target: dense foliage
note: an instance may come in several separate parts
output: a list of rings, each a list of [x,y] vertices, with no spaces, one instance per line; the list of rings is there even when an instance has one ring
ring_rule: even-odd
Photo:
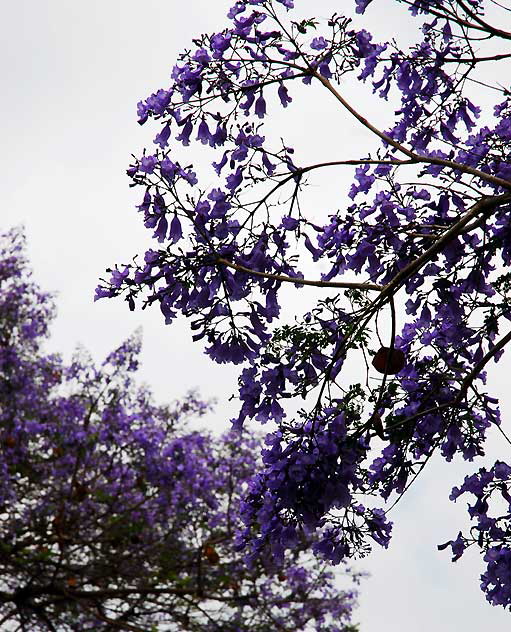
[[[243,539],[255,554],[268,544],[279,557],[306,532],[318,531],[317,552],[333,562],[368,551],[371,540],[387,547],[392,532],[387,507],[404,493],[436,452],[449,461],[458,455],[469,461],[483,455],[486,433],[491,426],[501,432],[498,402],[485,390],[486,366],[499,359],[510,339],[511,247],[511,92],[501,84],[510,50],[509,10],[490,0],[395,0],[393,7],[412,14],[415,25],[402,41],[379,42],[356,21],[337,12],[327,21],[302,16],[312,8],[287,0],[240,0],[228,11],[229,27],[198,38],[173,68],[171,85],[138,104],[140,124],[151,119],[161,124],[153,149],[136,159],[127,171],[134,185],[144,189],[139,211],[158,244],[135,263],[116,268],[98,289],[97,298],[123,295],[130,306],[158,304],[167,324],[181,313],[190,318],[195,340],[202,340],[212,360],[242,365],[239,383],[240,413],[234,424],[240,429],[248,418],[276,424],[263,453],[263,464],[245,497]],[[473,494],[476,500],[469,510],[475,528],[449,542],[456,560],[470,544],[480,547],[488,566],[481,585],[492,604],[511,605],[511,468],[500,462],[469,477],[452,495]],[[352,124],[373,135],[367,146],[339,145],[335,136],[321,138],[324,161],[310,164],[305,150],[277,139],[270,122],[282,106],[301,128],[313,133],[313,120],[300,118],[300,105],[309,98],[306,90],[314,90],[313,99],[334,99],[340,108],[331,128]],[[354,179],[338,210],[325,209],[320,222],[304,188],[321,171],[354,168]],[[178,146],[194,142],[215,153],[212,170],[203,174],[177,157]],[[311,285],[324,295],[301,313],[289,297],[292,288],[306,293]],[[353,101],[346,86],[351,75],[369,88],[366,101]],[[388,125],[381,129],[368,119],[370,99],[387,114]],[[379,0],[355,0],[356,13],[367,16]],[[472,96],[474,84],[491,108],[482,112]],[[495,513],[489,509],[498,496]]]
[[[312,540],[304,537],[284,560],[256,556],[248,566],[235,546],[234,532],[240,526],[239,499],[255,467],[260,440],[252,434],[215,436],[190,428],[189,418],[201,417],[210,407],[194,394],[171,406],[155,406],[149,390],[135,384],[140,340],[135,335],[108,356],[99,367],[81,350],[68,365],[59,356],[45,353],[43,345],[54,310],[52,297],[41,291],[32,280],[24,252],[24,240],[20,231],[12,230],[0,239],[0,629],[16,631],[136,630],[223,631],[325,630],[344,632],[355,629],[350,622],[356,594],[353,587],[358,577],[350,572],[349,592],[334,587],[335,575],[307,553]]]

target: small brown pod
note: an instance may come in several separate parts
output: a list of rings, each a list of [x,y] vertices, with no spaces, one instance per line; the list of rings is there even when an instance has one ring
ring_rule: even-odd
[[[210,564],[216,564],[219,562],[220,558],[217,552],[214,547],[210,544],[205,545],[205,546],[203,551],[204,555]]]
[[[404,368],[405,364],[405,355],[401,350],[393,348],[393,349],[386,347],[381,347],[372,360],[373,367],[380,373],[396,374]]]
[[[385,434],[382,422],[381,416],[377,413],[373,413],[369,421],[370,425],[372,426],[376,433],[381,439],[385,439]]]

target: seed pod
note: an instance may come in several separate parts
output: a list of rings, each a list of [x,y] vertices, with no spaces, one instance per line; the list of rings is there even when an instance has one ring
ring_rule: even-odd
[[[383,426],[381,417],[378,413],[374,413],[371,417],[370,420],[370,424],[374,429],[376,433],[381,439],[385,439],[384,429]]]
[[[217,564],[219,561],[219,556],[215,549],[212,545],[208,544],[204,547],[204,555],[210,564]]]
[[[378,372],[383,374],[386,372],[391,375],[399,373],[405,367],[405,354],[400,350],[395,348],[381,347],[372,360],[372,365]]]

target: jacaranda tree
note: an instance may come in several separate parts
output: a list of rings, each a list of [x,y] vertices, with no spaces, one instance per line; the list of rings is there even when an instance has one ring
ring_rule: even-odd
[[[341,14],[343,3],[332,3],[333,16],[327,21],[301,15],[314,9],[290,0],[240,0],[228,11],[229,25],[222,31],[198,37],[173,67],[171,84],[138,105],[140,124],[152,119],[159,124],[155,147],[134,160],[127,173],[144,192],[139,211],[158,244],[133,264],[118,266],[98,289],[96,297],[124,296],[130,308],[157,304],[168,324],[181,313],[190,319],[194,335],[215,362],[241,364],[239,383],[240,414],[233,424],[240,429],[248,418],[275,424],[263,451],[263,464],[244,495],[244,529],[239,537],[251,557],[268,546],[279,559],[307,533],[317,532],[316,553],[334,562],[368,551],[372,540],[386,547],[392,534],[387,509],[405,493],[436,452],[450,462],[457,454],[470,462],[483,454],[486,432],[492,427],[507,441],[496,399],[485,389],[486,369],[500,358],[510,339],[511,304],[511,97],[504,65],[511,56],[510,10],[491,0],[394,0],[392,8],[412,13],[417,30],[407,32],[405,41],[380,42],[358,25],[381,0],[355,0],[357,22]],[[451,493],[452,500],[467,494],[473,528],[446,543],[457,560],[469,546],[479,547],[487,565],[481,584],[490,603],[511,607],[511,467],[502,461],[477,471]],[[300,129],[314,135],[314,122],[299,115],[307,95],[336,102],[339,115],[328,123],[333,128],[361,128],[374,139],[365,146],[321,139],[324,161],[310,164],[305,151],[272,133],[272,119],[284,107]],[[338,191],[334,208],[311,211],[306,186],[319,172],[354,169],[352,186]],[[202,173],[178,156],[178,146],[194,142],[214,155],[211,171]],[[350,75],[372,88],[366,100],[351,100],[344,86]],[[311,285],[320,299],[295,313],[290,290],[307,294]],[[387,112],[387,124],[381,128],[370,120],[369,111]],[[473,99],[473,85],[492,107],[482,110]]]
[[[311,537],[302,538],[293,552],[280,561],[257,555],[247,564],[235,545],[234,533],[240,526],[240,498],[256,465],[260,442],[253,434],[213,436],[205,432],[192,431],[187,419],[202,416],[210,407],[194,394],[171,406],[156,406],[148,389],[135,385],[140,340],[135,335],[114,351],[97,367],[82,350],[67,365],[59,356],[45,353],[43,345],[54,310],[53,298],[40,290],[31,278],[20,230],[12,230],[0,239],[0,629],[15,631],[203,631],[269,631],[322,630],[345,632],[357,629],[350,623],[358,577],[348,572],[350,590],[340,591],[334,584],[334,574],[310,554]]]

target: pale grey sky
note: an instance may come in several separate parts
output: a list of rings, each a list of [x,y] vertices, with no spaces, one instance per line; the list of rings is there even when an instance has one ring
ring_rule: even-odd
[[[0,157],[2,178],[1,230],[22,222],[26,226],[30,254],[37,278],[46,289],[58,291],[58,314],[50,347],[69,355],[76,344],[81,342],[99,359],[141,324],[144,330],[143,374],[160,400],[173,399],[196,385],[206,397],[218,397],[219,405],[211,423],[224,424],[236,408],[226,400],[235,385],[236,370],[212,364],[192,341],[187,322],[164,327],[157,309],[130,313],[122,302],[104,300],[94,304],[92,298],[97,281],[106,267],[129,259],[148,244],[148,237],[134,208],[140,193],[129,188],[125,170],[132,154],[151,144],[155,129],[136,125],[135,103],[166,84],[177,54],[197,35],[225,25],[226,0],[189,0],[183,4],[170,0],[89,0],[83,3],[60,0],[2,2],[0,56],[3,96],[0,105],[3,150]],[[455,506],[446,499],[452,486],[459,483],[471,466],[433,464],[395,511],[395,534],[389,551],[378,550],[357,565],[373,575],[361,585],[361,607],[357,614],[363,632],[479,632],[486,629],[497,632],[509,629],[509,614],[487,604],[477,582],[482,566],[477,556],[468,555],[452,565],[447,552],[439,553],[435,545],[454,537],[466,514],[463,502]],[[278,118],[279,131],[304,130],[297,140],[313,155],[322,151],[317,139],[338,134],[340,148],[348,152],[351,145],[366,142],[365,132],[346,127],[331,103],[308,99],[293,106],[292,119]],[[391,0],[380,1],[369,18],[375,27],[390,35],[408,24]],[[504,394],[511,363],[503,361],[491,370],[491,381],[499,394]],[[339,7],[333,0],[311,2],[311,11],[327,14]],[[318,214],[327,213],[321,207],[327,181],[321,181],[310,191],[318,196]],[[338,198],[345,193],[343,176],[328,183]],[[503,401],[504,420],[511,415],[509,397]],[[365,112],[377,120],[384,114],[377,109]],[[499,453],[499,440],[492,441],[492,455]],[[500,446],[500,456],[509,457],[509,447]]]

